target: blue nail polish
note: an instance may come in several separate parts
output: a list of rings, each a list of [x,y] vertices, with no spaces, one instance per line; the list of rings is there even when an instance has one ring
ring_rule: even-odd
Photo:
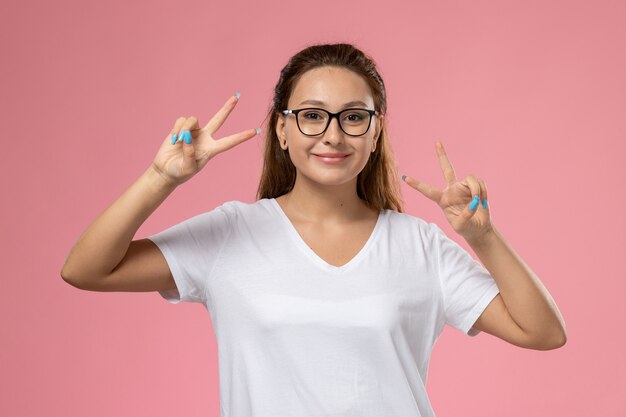
[[[177,138],[177,134],[173,134],[172,137],[171,143],[173,146],[176,142]]]
[[[185,132],[186,131],[181,131],[181,133],[180,131],[177,139],[177,142],[182,142],[184,138]]]
[[[479,203],[479,198],[476,194],[471,202],[470,206],[469,207],[472,211],[476,209]]]
[[[185,133],[184,140],[186,144],[191,144],[192,138],[190,131],[185,131]]]
[[[487,199],[483,199],[483,206],[486,210],[487,206]]]

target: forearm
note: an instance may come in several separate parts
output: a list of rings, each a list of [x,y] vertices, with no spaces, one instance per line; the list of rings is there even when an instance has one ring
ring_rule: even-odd
[[[136,232],[141,225],[174,190],[175,186],[159,174],[151,165],[116,201],[103,212],[96,219],[79,238],[66,259],[61,272],[62,277],[68,281],[75,282],[100,278],[108,275],[119,263],[123,259]]]
[[[508,244],[499,231],[493,226],[492,232],[479,241],[468,243],[495,280],[500,291],[501,296],[511,316],[521,329],[530,335],[545,340],[545,338],[566,338],[564,321],[553,299],[540,280]]]

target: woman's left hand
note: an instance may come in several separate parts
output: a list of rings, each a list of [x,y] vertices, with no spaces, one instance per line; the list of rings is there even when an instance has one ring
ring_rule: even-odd
[[[492,227],[487,200],[487,189],[484,181],[471,175],[467,176],[463,181],[458,181],[452,166],[441,143],[437,141],[436,149],[441,167],[447,186],[442,190],[416,180],[408,176],[402,176],[405,182],[439,205],[443,210],[444,214],[454,230],[468,241],[478,242],[485,237],[492,231]]]

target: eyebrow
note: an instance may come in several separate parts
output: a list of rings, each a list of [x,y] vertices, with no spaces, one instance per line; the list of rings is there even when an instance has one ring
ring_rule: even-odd
[[[347,108],[358,105],[366,107],[368,107],[368,106],[365,102],[361,101],[352,101],[345,103],[342,108]],[[305,104],[322,105],[322,106],[327,104],[322,101],[316,100],[306,100],[302,102],[301,101],[300,105]]]

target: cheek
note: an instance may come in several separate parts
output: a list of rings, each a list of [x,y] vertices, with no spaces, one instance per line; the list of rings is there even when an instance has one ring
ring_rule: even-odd
[[[299,137],[295,135],[287,135],[287,151],[291,160],[294,165],[301,165],[302,163],[306,163],[312,151],[312,142],[310,143],[304,138]]]
[[[287,145],[291,147],[295,147],[298,146],[299,137],[300,133],[297,127],[289,125],[285,128],[284,133],[284,138],[287,143]]]

